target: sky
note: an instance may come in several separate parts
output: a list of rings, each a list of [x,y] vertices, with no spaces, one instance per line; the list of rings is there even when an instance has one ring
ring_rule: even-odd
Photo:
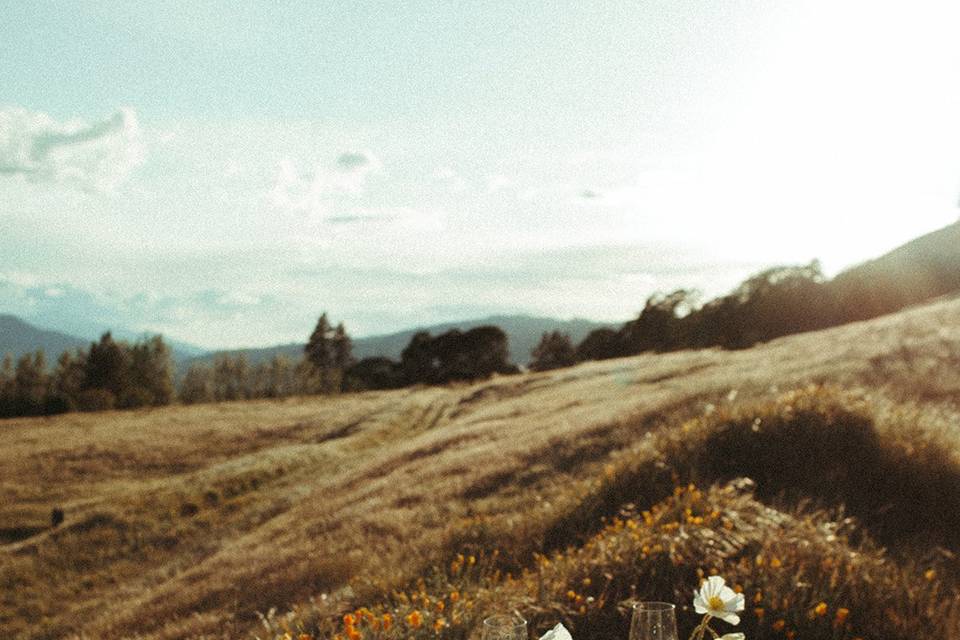
[[[8,2],[0,26],[0,313],[14,313],[41,325],[86,334],[109,327],[154,332],[210,349],[304,341],[322,310],[357,336],[495,314],[519,313],[620,322],[635,316],[650,293],[695,287],[707,298],[727,292],[762,267],[820,260],[829,275],[957,220],[960,191],[960,5],[954,2],[766,2],[757,1],[517,2],[104,2]]]

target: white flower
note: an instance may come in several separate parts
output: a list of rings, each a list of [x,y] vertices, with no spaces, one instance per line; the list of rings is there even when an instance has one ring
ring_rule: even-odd
[[[728,633],[730,634],[725,634],[718,639],[720,640],[745,640],[745,635],[742,633]]]
[[[562,623],[558,624],[552,629],[546,632],[539,640],[572,640],[572,637],[568,630],[567,630]]]
[[[725,586],[725,581],[720,576],[712,576],[704,582],[694,596],[694,609],[699,614],[706,614],[734,625],[739,624],[740,618],[735,612],[743,610],[745,606],[744,595],[735,593],[731,588]]]

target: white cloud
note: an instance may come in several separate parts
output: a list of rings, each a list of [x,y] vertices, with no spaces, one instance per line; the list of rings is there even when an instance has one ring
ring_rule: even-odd
[[[0,110],[0,177],[21,177],[35,183],[47,182],[63,184],[85,190],[108,192],[115,190],[145,158],[145,146],[136,115],[132,109],[121,109],[108,119],[91,123],[78,120],[59,122],[46,114],[13,107]]]
[[[448,166],[440,166],[433,172],[433,178],[444,186],[450,193],[461,193],[468,188],[468,184],[464,178],[455,170]]]
[[[318,215],[323,215],[328,211],[329,205],[337,195],[359,196],[363,194],[370,176],[379,173],[382,169],[382,163],[375,155],[368,151],[349,151],[339,154],[332,169],[319,164],[310,169],[301,169],[293,159],[285,158],[277,162],[276,177],[268,197],[270,204],[280,209]]]
[[[324,176],[332,190],[357,195],[362,194],[370,175],[379,173],[382,169],[382,164],[378,157],[369,151],[346,151],[339,155],[336,162],[337,172]]]
[[[492,194],[512,186],[514,181],[502,174],[499,174],[488,177],[486,187],[486,194]]]

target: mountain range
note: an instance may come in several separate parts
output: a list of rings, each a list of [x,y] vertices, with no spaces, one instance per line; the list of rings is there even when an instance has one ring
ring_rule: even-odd
[[[877,258],[851,268],[836,276],[830,284],[843,296],[845,292],[851,292],[846,301],[854,318],[859,313],[865,318],[889,312],[936,297],[960,291],[960,221],[910,241]],[[353,353],[356,358],[382,356],[397,359],[415,332],[425,330],[435,335],[456,328],[464,330],[483,325],[497,325],[508,334],[511,361],[520,364],[528,362],[532,350],[544,332],[556,330],[567,333],[576,344],[592,330],[613,325],[582,319],[562,320],[524,315],[500,315],[408,329],[403,331],[353,339]],[[40,349],[45,350],[49,363],[65,350],[89,346],[92,337],[80,337],[51,329],[38,327],[12,315],[0,315],[0,355],[10,353],[15,357]],[[303,343],[290,343],[267,347],[208,352],[197,346],[168,340],[177,369],[182,372],[191,364],[210,364],[219,354],[242,355],[253,365],[281,354],[296,360],[302,355]],[[870,286],[900,292],[892,301],[889,297],[882,302],[864,297],[862,291],[869,291]],[[116,337],[128,340],[136,339],[140,334],[122,329],[113,332]]]
[[[612,325],[581,319],[561,320],[523,315],[502,315],[477,319],[439,324],[387,334],[356,338],[353,342],[353,354],[357,359],[380,356],[398,359],[415,332],[425,330],[435,335],[456,328],[465,330],[484,325],[496,325],[508,334],[511,361],[523,364],[529,360],[530,352],[539,341],[544,332],[558,330],[569,334],[574,342],[579,342],[592,330]],[[50,363],[63,351],[89,347],[92,340],[35,326],[13,315],[0,315],[0,355],[9,353],[15,358],[42,348]],[[252,366],[280,355],[296,360],[303,355],[304,343],[291,343],[267,347],[217,351],[204,351],[192,346],[169,341],[177,370],[183,373],[190,364],[211,364],[219,355],[244,356]],[[114,333],[115,337],[130,340],[137,338],[136,334],[123,330]]]

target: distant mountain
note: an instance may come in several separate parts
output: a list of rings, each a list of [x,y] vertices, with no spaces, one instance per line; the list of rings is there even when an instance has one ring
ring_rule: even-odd
[[[544,332],[558,330],[569,334],[574,343],[581,341],[590,331],[599,328],[615,326],[582,319],[560,320],[551,318],[520,315],[502,315],[477,319],[433,325],[421,328],[413,328],[395,333],[357,338],[353,342],[353,355],[358,359],[377,356],[399,359],[403,350],[417,331],[429,331],[433,336],[456,328],[463,330],[485,325],[499,326],[508,336],[511,362],[525,364],[530,360],[530,352],[536,345]],[[232,350],[206,354],[191,360],[190,364],[211,364],[217,355],[244,356],[252,366],[278,355],[283,355],[295,360],[302,356],[304,344],[292,343],[272,347]]]
[[[55,331],[38,328],[25,322],[16,316],[10,315],[0,315],[0,358],[7,354],[11,354],[15,360],[24,354],[31,353],[42,348],[47,358],[48,364],[52,364],[62,352],[89,346],[89,341],[79,337]]]
[[[31,353],[41,348],[45,353],[48,365],[52,365],[62,352],[79,348],[88,349],[91,342],[99,339],[99,335],[86,338],[53,330],[40,328],[29,323],[14,315],[0,314],[0,358],[9,353],[16,359],[27,353]],[[171,349],[173,362],[179,369],[189,360],[207,352],[193,345],[164,339]],[[112,332],[113,336],[117,339],[133,342],[149,334],[120,329]]]
[[[879,257],[849,269],[837,275],[829,284],[850,320],[860,320],[895,311],[911,305],[960,291],[960,221],[915,239]]]

